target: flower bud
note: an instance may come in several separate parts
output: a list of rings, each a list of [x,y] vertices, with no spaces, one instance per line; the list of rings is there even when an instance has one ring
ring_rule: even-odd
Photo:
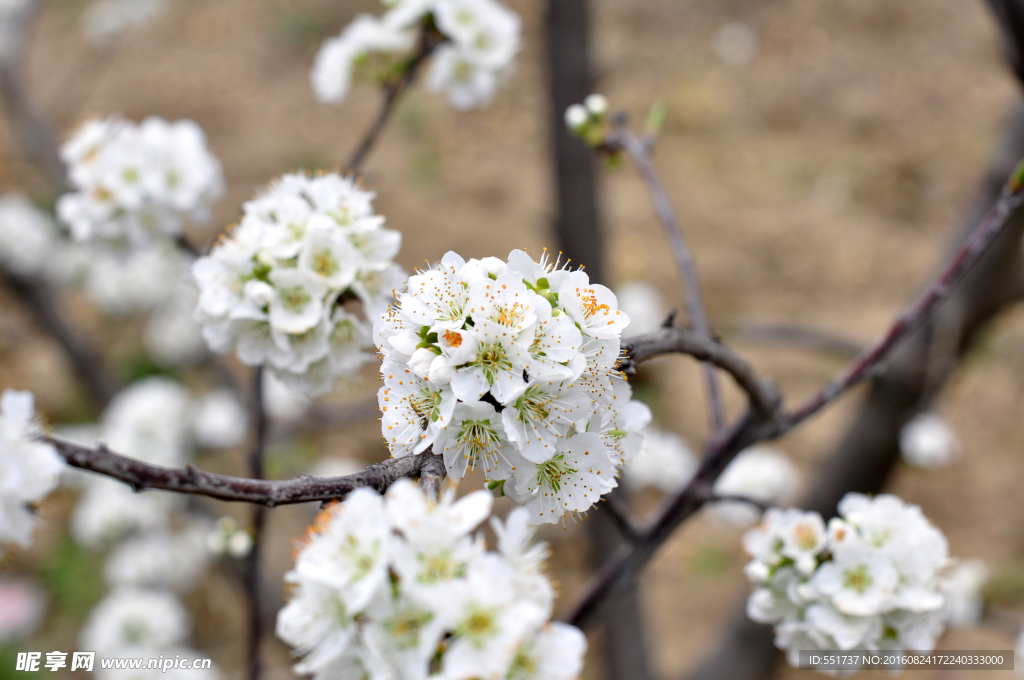
[[[566,124],[570,130],[575,132],[579,130],[587,124],[589,120],[589,115],[586,108],[583,105],[575,104],[567,108],[565,115],[565,120]]]
[[[607,114],[609,107],[609,103],[607,98],[600,94],[595,93],[588,96],[584,101],[584,105],[589,114],[596,118],[600,118]]]

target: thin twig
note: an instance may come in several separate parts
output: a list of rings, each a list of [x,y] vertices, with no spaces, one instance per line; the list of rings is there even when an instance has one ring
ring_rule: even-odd
[[[443,36],[432,26],[424,24],[421,29],[417,51],[410,58],[403,67],[401,75],[384,84],[382,105],[376,118],[352,154],[346,166],[346,171],[354,175],[359,175],[363,163],[382,133],[402,93],[412,85],[421,66],[443,40]]]
[[[712,338],[694,260],[686,242],[667,193],[651,161],[649,147],[630,130],[623,119],[616,124],[615,140],[634,161],[652,196],[656,211],[668,237],[676,263],[684,280],[687,311],[690,322],[696,332],[708,338]],[[725,421],[724,409],[715,371],[711,362],[706,361],[703,366],[708,397],[712,433],[717,433],[724,427]]]
[[[319,477],[303,475],[291,480],[257,480],[205,472],[192,465],[181,468],[170,468],[148,464],[110,451],[105,445],[99,444],[94,448],[86,447],[51,436],[45,436],[41,439],[51,444],[70,466],[96,473],[127,483],[137,491],[157,489],[187,494],[203,495],[225,501],[260,504],[269,507],[300,503],[342,500],[354,490],[365,487],[372,488],[382,493],[398,479],[418,477],[426,461],[433,458],[441,458],[428,450],[420,454],[390,459],[352,475],[332,477]]]
[[[244,581],[249,611],[247,674],[248,680],[259,680],[261,673],[262,616],[260,578],[260,553],[265,522],[266,506],[258,504],[253,507],[251,525],[253,544],[245,565]],[[264,372],[261,367],[254,371],[251,393],[250,413],[253,421],[253,444],[248,456],[249,477],[255,480],[262,480],[264,473],[264,463],[263,459],[268,427],[268,421],[264,406],[263,392]]]

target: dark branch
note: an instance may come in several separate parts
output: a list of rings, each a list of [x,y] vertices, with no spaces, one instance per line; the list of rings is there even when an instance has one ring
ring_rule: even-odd
[[[400,478],[420,476],[428,461],[441,459],[429,450],[420,454],[391,459],[371,466],[357,474],[335,477],[315,477],[306,474],[291,480],[277,481],[249,479],[205,472],[192,465],[179,469],[152,465],[112,452],[102,444],[90,448],[45,435],[42,440],[52,444],[60,455],[73,467],[101,474],[127,483],[137,491],[152,489],[207,496],[225,501],[254,503],[272,507],[305,502],[341,500],[358,488],[368,487],[382,493]],[[429,467],[430,472],[437,472],[437,467]]]
[[[814,328],[783,322],[767,322],[741,321],[731,326],[725,334],[739,341],[767,345],[780,345],[798,347],[851,359],[857,356],[863,350],[863,345],[847,338]]]
[[[246,560],[243,582],[245,587],[249,613],[247,655],[247,671],[246,675],[249,680],[259,680],[261,673],[261,643],[263,635],[263,619],[260,577],[260,555],[266,516],[266,507],[257,503],[252,510],[251,529],[253,540],[252,548]],[[264,405],[263,385],[264,373],[263,368],[258,368],[253,373],[249,412],[253,421],[253,442],[248,456],[249,476],[254,480],[262,480],[264,473],[263,457],[268,433],[268,420]]]

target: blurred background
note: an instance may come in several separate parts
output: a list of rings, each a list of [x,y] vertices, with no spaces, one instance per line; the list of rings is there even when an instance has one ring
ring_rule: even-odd
[[[1001,54],[998,26],[981,1],[797,0],[698,2],[691,0],[590,1],[590,69],[596,89],[640,122],[656,101],[669,112],[654,155],[696,259],[713,328],[781,386],[790,403],[815,390],[844,364],[850,350],[878,335],[934,271],[967,216],[1020,90]],[[87,119],[116,113],[137,121],[151,115],[197,121],[224,167],[228,190],[208,230],[189,233],[192,242],[205,245],[240,216],[240,205],[275,176],[292,169],[339,169],[378,110],[380,92],[357,86],[339,107],[316,102],[308,74],[319,44],[363,11],[380,12],[375,0],[172,0],[154,20],[97,45],[82,31],[88,0],[50,0],[33,26],[23,76],[33,103],[61,141]],[[558,178],[552,158],[552,107],[549,93],[548,6],[538,0],[508,0],[524,21],[523,47],[514,75],[488,108],[462,114],[419,85],[406,94],[364,170],[363,185],[377,193],[376,208],[404,238],[398,261],[409,271],[454,249],[465,257],[504,256],[513,248],[560,250]],[[939,646],[948,649],[1010,649],[1024,621],[1024,315],[1010,305],[976,338],[946,388],[933,404],[960,441],[949,464],[929,470],[897,462],[884,487],[921,508],[949,539],[952,554],[987,562],[986,615],[979,625],[946,633]],[[747,590],[739,529],[705,512],[676,533],[642,575],[638,603],[650,663],[649,678],[681,678],[717,645]],[[46,595],[40,625],[5,634],[0,611],[0,678],[17,677],[12,659],[19,649],[77,649],[78,633],[90,609],[104,596],[103,555],[70,540],[66,528],[77,492],[65,488],[47,500],[35,546],[8,554],[0,579],[34,584]],[[377,382],[372,365],[359,382],[274,425],[266,472],[277,479],[317,470],[352,471],[386,457],[374,411]],[[615,290],[639,281],[656,289],[655,316],[683,306],[682,285],[643,184],[628,165],[596,176],[603,263],[583,262]],[[65,356],[12,291],[0,286],[0,388],[31,389],[53,423],[92,423],[102,412],[78,383]],[[246,616],[237,560],[226,556],[184,597],[196,621],[192,643],[229,677],[241,677]],[[700,449],[708,421],[699,366],[685,357],[668,357],[646,366],[634,389],[653,409],[658,426]],[[74,292],[60,300],[65,317],[98,345],[122,382],[165,372],[145,362],[137,322],[110,323]],[[774,445],[793,461],[806,488],[856,410],[862,390]],[[316,507],[285,507],[269,511],[263,585],[268,623],[285,599],[281,577]],[[593,532],[571,526],[544,527],[539,535],[553,545],[552,576],[559,584],[561,612],[570,608],[592,572]],[[44,174],[29,161],[9,120],[0,118],[0,191],[23,193],[50,210],[57,195]],[[612,678],[601,641],[615,627],[598,624],[592,627],[585,678]],[[268,633],[264,648],[267,678],[291,678],[289,651]],[[199,457],[200,468],[236,474],[243,472],[242,447]],[[663,492],[638,483],[629,490],[636,518],[655,510]],[[249,509],[197,498],[189,502],[212,519],[231,514],[244,526]],[[724,380],[730,416],[741,413],[743,397]],[[206,381],[202,367],[175,373],[186,384]],[[916,677],[967,678],[970,671],[927,672]],[[811,343],[774,331],[813,330]],[[799,674],[783,664],[768,672],[780,678]]]

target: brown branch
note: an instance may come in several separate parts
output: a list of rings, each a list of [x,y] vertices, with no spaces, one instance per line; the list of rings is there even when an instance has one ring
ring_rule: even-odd
[[[402,94],[413,84],[420,68],[444,38],[431,24],[424,24],[421,29],[417,50],[402,67],[402,71],[400,75],[384,83],[382,104],[377,116],[350,157],[345,170],[354,175],[359,175],[364,162],[385,128],[396,105]]]
[[[270,507],[307,502],[341,500],[358,488],[372,488],[383,494],[397,479],[419,477],[427,461],[441,458],[428,450],[420,454],[391,459],[370,466],[361,472],[352,475],[331,477],[300,476],[290,480],[259,480],[205,472],[192,465],[181,468],[170,468],[148,464],[113,452],[101,443],[94,448],[86,447],[51,436],[45,436],[41,439],[51,444],[70,466],[107,476],[129,484],[135,490],[155,489],[206,496],[225,501],[253,503]]]
[[[650,159],[650,146],[640,139],[628,127],[623,116],[617,122],[612,145],[623,149],[634,161],[651,194],[658,217],[664,228],[679,270],[684,280],[686,306],[690,323],[698,334],[710,340],[712,337],[702,296],[695,262],[686,242],[667,193]],[[725,418],[720,389],[712,362],[704,361],[704,374],[709,406],[712,434],[717,433],[724,427]]]

